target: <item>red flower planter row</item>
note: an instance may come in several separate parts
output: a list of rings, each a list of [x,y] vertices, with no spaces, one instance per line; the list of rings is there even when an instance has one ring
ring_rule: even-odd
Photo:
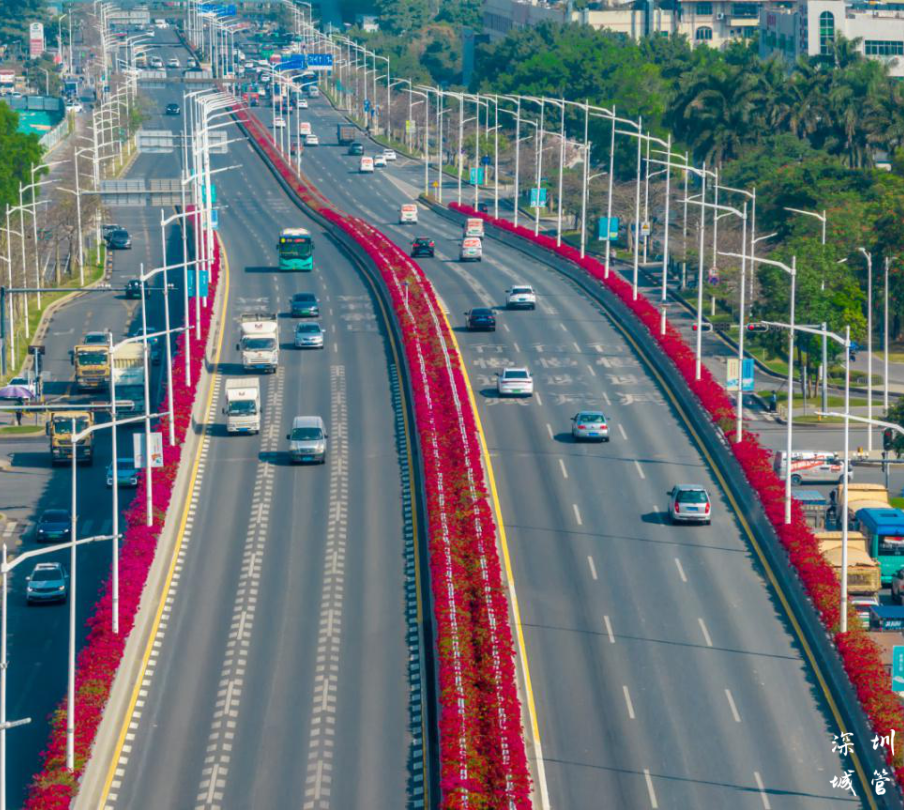
[[[164,466],[153,473],[153,524],[146,527],[146,478],[144,472],[139,473],[139,485],[124,518],[125,529],[120,552],[119,587],[120,634],[112,633],[112,583],[109,579],[104,583],[101,596],[87,622],[90,629],[86,642],[77,659],[75,690],[75,772],[66,770],[66,701],[62,701],[52,716],[50,737],[46,749],[42,753],[43,769],[34,776],[25,805],[26,810],[66,810],[77,790],[77,782],[87,761],[104,708],[138,610],[143,590],[172,495],[172,490],[182,457],[185,438],[191,426],[191,415],[198,383],[213,311],[212,305],[201,309],[201,339],[194,338],[195,330],[179,334],[173,358],[173,399],[176,445],[171,447],[164,439],[163,456]],[[216,242],[208,293],[213,301],[219,277],[219,246]],[[191,340],[191,380],[186,386],[182,357],[186,339]],[[158,428],[165,436],[168,431],[168,417],[162,417]]]
[[[284,161],[265,128],[243,108],[236,109],[237,116],[286,181],[305,202],[359,243],[380,271],[400,325],[414,390],[415,420],[423,456],[429,530],[429,551],[437,644],[440,714],[440,777],[444,809],[530,809],[530,781],[523,738],[507,600],[496,548],[495,523],[486,495],[480,445],[467,387],[450,333],[431,286],[420,268],[388,238],[364,221],[336,212],[321,194]]]
[[[769,519],[816,608],[826,629],[833,637],[847,673],[875,732],[884,736],[894,729],[900,734],[904,729],[904,709],[894,692],[888,688],[888,677],[881,660],[879,650],[862,628],[854,611],[849,608],[848,632],[838,633],[840,617],[840,585],[833,569],[820,554],[817,540],[797,503],[792,503],[792,523],[784,523],[784,484],[773,471],[770,452],[760,444],[757,434],[744,430],[741,441],[734,442],[734,403],[704,365],[700,381],[695,379],[695,354],[672,325],[667,323],[665,335],[660,334],[660,311],[642,295],[633,301],[632,285],[616,273],[607,274],[604,263],[589,256],[582,258],[578,250],[568,245],[557,245],[553,237],[535,234],[531,230],[453,202],[449,207],[470,217],[479,217],[495,226],[539,245],[575,263],[614,292],[645,325],[714,421],[720,424],[751,486],[758,495]],[[886,749],[889,763],[894,767],[899,784],[904,785],[902,752],[899,747],[896,756]]]

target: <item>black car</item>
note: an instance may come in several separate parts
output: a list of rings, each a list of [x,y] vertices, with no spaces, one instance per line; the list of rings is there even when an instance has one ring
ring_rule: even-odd
[[[477,207],[479,213],[489,214],[489,204],[485,202],[480,202]]]
[[[411,257],[416,257],[423,256],[434,257],[435,253],[435,244],[433,240],[426,237],[418,237],[412,242],[411,249]]]
[[[168,103],[165,109],[165,114],[169,116],[177,116],[181,114],[181,109],[179,104],[175,103]]]
[[[291,317],[319,317],[319,304],[316,296],[312,293],[301,292],[293,295],[290,304]]]
[[[139,279],[130,279],[126,282],[125,289],[125,297],[128,299],[141,299],[141,283]]]
[[[477,307],[465,313],[467,317],[467,326],[470,331],[495,331],[496,325],[495,315],[491,309],[483,307]]]
[[[347,151],[348,155],[356,156],[360,156],[364,155],[364,145],[359,143],[355,142],[350,144]]]
[[[35,538],[37,542],[69,542],[71,533],[71,512],[67,509],[45,509],[37,524]]]
[[[131,249],[132,243],[130,235],[125,229],[120,228],[111,231],[106,237],[106,243],[108,248],[112,250]]]

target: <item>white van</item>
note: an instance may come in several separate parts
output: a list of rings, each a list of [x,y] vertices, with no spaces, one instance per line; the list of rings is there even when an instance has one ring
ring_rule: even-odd
[[[460,254],[460,261],[482,261],[482,242],[480,238],[476,237],[466,237],[461,241]]]
[[[843,479],[843,459],[834,452],[826,451],[794,451],[791,455],[791,483],[796,486],[805,483],[840,483]],[[780,451],[775,454],[773,469],[781,480],[785,480],[787,474],[786,451]],[[848,480],[853,480],[853,472],[849,467]]]
[[[158,29],[168,29],[169,25],[167,21],[161,18],[154,19],[154,26]]]
[[[359,173],[374,173],[374,162],[372,156],[363,156],[360,158],[359,169]]]
[[[310,98],[315,98],[319,97],[320,93],[319,92],[319,88],[317,84],[311,84],[307,86],[307,93]]]
[[[465,223],[464,228],[464,237],[478,237],[482,239],[485,235],[484,226],[484,221],[479,218],[468,218]]]
[[[410,203],[401,205],[400,214],[400,224],[410,223],[417,224],[418,220],[418,214],[417,205],[413,203]]]

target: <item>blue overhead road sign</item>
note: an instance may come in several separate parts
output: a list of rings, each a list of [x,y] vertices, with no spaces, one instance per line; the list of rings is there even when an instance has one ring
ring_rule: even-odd
[[[304,70],[306,67],[306,57],[302,54],[298,54],[287,58],[274,66],[275,71],[290,70]]]
[[[333,68],[333,55],[326,53],[312,53],[307,55],[307,65],[310,70],[328,70]]]

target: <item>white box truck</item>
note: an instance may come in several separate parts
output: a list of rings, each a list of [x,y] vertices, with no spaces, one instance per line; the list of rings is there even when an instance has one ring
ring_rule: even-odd
[[[252,313],[240,315],[240,323],[239,342],[236,347],[241,354],[243,368],[247,371],[254,370],[261,370],[269,373],[277,371],[279,351],[278,328],[277,313]]]
[[[260,418],[260,380],[256,377],[227,379],[225,390],[226,402],[223,412],[227,417],[227,433],[259,433],[261,425]]]
[[[143,354],[144,348],[141,342],[123,344],[114,350],[113,357],[112,372],[116,398],[117,402],[129,401],[133,404],[129,407],[117,407],[118,416],[131,415],[140,415],[144,413],[145,394],[144,390],[145,374],[145,367]]]

